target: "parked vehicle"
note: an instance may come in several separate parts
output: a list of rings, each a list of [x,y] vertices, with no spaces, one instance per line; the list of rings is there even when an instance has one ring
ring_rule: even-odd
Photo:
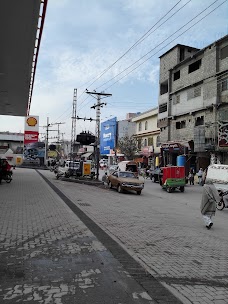
[[[12,170],[8,170],[10,171],[4,172],[6,173],[2,175],[2,180],[5,180],[7,182],[5,183],[10,183],[12,180],[12,174],[13,174]]]
[[[217,202],[216,208],[221,211],[222,210],[226,207],[227,209],[228,207],[228,191],[222,192],[224,191],[218,191],[221,198],[220,202],[218,204]]]
[[[127,171],[115,171],[110,175],[108,177],[108,182],[109,188],[111,188],[115,187],[119,193],[121,193],[125,190],[131,190],[136,191],[137,195],[140,195],[142,190],[144,187],[144,181],[138,179],[138,178],[133,172]]]
[[[65,165],[63,167],[61,166],[60,165],[57,169],[56,176],[57,180],[59,177],[81,176],[81,169],[80,162],[70,161],[66,161]]]
[[[159,182],[160,178],[161,170],[160,168],[156,168],[150,172],[150,178],[152,181],[152,182],[156,183],[154,182]]]
[[[218,191],[221,198],[220,202],[216,206],[218,210],[222,210],[226,207],[228,207],[228,165],[216,164],[212,165],[210,165],[207,169],[206,177],[206,181],[205,182],[209,183],[213,183],[216,188]]]
[[[133,161],[122,161],[118,163],[118,170],[121,171],[128,171],[132,172],[137,176],[139,175],[137,162]]]
[[[185,167],[183,166],[170,166],[168,167],[162,167],[161,169],[160,180],[160,184],[164,190],[165,188],[165,190],[170,193],[174,191],[175,189],[179,189],[182,192],[184,192],[185,188]]]
[[[118,165],[110,165],[108,168],[108,170],[110,174],[117,170],[118,169]]]

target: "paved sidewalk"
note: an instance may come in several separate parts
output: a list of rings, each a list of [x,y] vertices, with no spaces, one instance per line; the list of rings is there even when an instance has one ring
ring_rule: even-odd
[[[49,186],[35,170],[18,168],[14,171],[12,184],[7,184],[3,181],[0,188],[0,304],[7,304],[21,303],[68,304],[75,303],[84,304],[96,304],[155,303],[144,289],[125,271],[121,265],[53,190]]]
[[[208,231],[203,224],[199,209],[201,195],[199,186],[191,187],[186,187],[186,193],[167,193],[155,185],[148,182],[148,187],[152,188],[154,192],[147,192],[147,185],[140,197],[133,194],[118,194],[115,190],[103,189],[93,189],[83,185],[74,186],[70,183],[57,181],[46,171],[44,175],[62,191],[84,212],[114,239],[118,242],[146,269],[160,282],[186,304],[228,304],[228,242],[227,233],[228,229],[227,210],[217,212],[213,229]],[[198,197],[192,190],[198,191]]]

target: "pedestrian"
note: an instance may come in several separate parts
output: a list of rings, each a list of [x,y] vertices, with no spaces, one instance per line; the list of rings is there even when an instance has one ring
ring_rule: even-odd
[[[190,185],[194,185],[194,171],[192,168],[189,173],[188,180],[189,178]]]
[[[203,169],[201,168],[200,168],[197,174],[198,178],[198,184],[201,185],[202,185]]]
[[[106,171],[102,177],[102,181],[105,187],[108,185],[108,180],[107,173]]]
[[[200,207],[202,216],[208,230],[213,226],[212,217],[213,216],[215,215],[216,207],[216,203],[219,203],[220,199],[219,193],[213,184],[209,184],[208,185],[207,180],[203,187],[202,199],[201,200],[201,205]]]

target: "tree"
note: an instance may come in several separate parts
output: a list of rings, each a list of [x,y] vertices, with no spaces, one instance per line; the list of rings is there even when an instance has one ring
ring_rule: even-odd
[[[127,135],[125,135],[125,136],[119,139],[117,144],[118,148],[121,152],[121,153],[125,155],[125,157],[129,160],[133,159],[137,151],[137,143],[136,139],[132,136],[130,137]]]

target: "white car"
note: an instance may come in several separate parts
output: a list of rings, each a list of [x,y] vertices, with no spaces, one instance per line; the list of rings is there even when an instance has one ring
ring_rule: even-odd
[[[65,166],[59,166],[56,175],[57,179],[61,176],[68,177],[73,176],[80,175],[80,162],[70,161],[66,161]]]

